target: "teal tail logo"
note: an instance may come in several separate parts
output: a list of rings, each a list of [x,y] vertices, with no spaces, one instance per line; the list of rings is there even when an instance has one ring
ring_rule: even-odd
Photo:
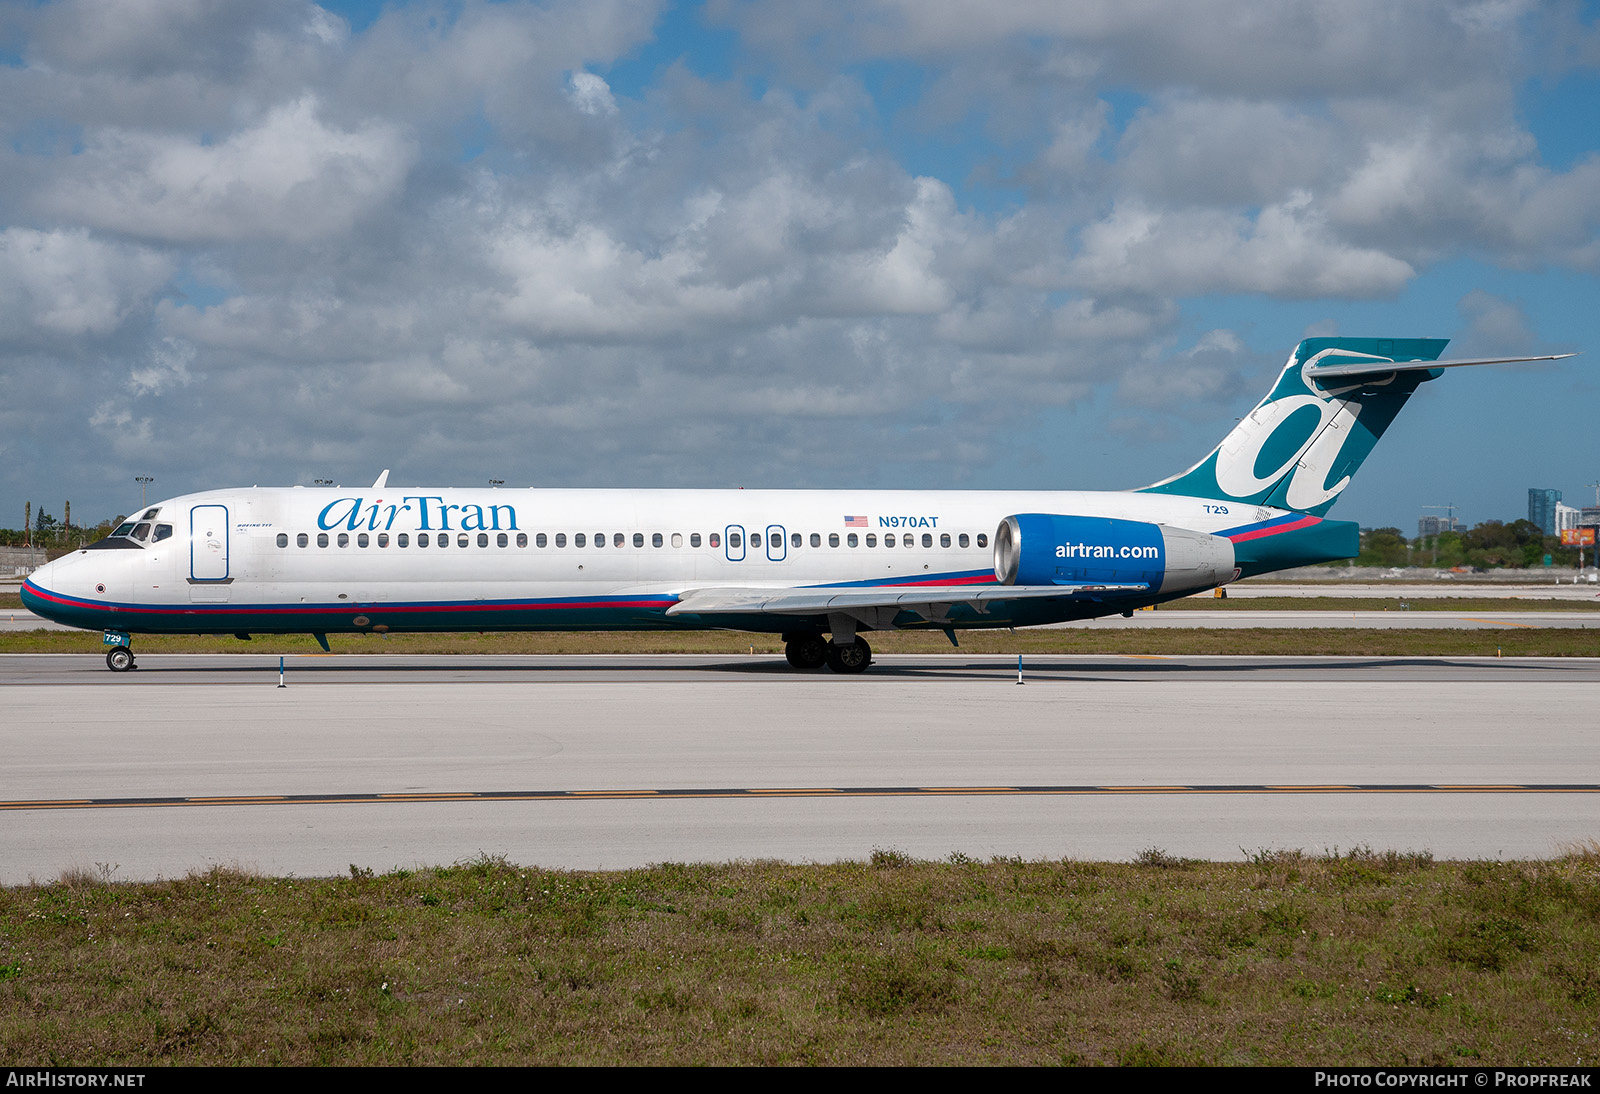
[[[1441,369],[1411,367],[1385,372],[1384,366],[1403,362],[1436,362],[1448,339],[1313,338],[1300,342],[1268,396],[1202,461],[1186,472],[1143,489],[1155,492],[1262,505],[1319,516],[1327,512],[1418,385],[1441,374]]]

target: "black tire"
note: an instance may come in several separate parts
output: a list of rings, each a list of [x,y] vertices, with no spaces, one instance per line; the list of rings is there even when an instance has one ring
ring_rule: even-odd
[[[813,670],[821,668],[828,660],[828,643],[822,635],[803,635],[786,641],[785,652],[786,659],[792,667],[802,670]]]
[[[851,645],[841,645],[830,642],[827,646],[827,664],[832,671],[842,674],[858,674],[864,672],[871,662],[871,648],[864,639],[857,637]]]
[[[106,654],[106,662],[109,669],[114,672],[126,672],[134,668],[134,657],[132,651],[125,647],[115,647]]]

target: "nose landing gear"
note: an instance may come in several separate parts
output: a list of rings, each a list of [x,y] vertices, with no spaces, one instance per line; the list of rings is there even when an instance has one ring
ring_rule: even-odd
[[[103,638],[104,644],[110,647],[106,654],[106,665],[112,672],[126,672],[136,668],[134,656],[131,646],[131,636],[125,632],[105,631]]]

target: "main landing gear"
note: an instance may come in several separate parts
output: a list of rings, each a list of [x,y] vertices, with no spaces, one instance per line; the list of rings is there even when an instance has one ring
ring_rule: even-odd
[[[817,634],[804,634],[800,635],[785,635],[785,656],[791,666],[797,669],[806,670],[818,669],[826,662],[828,642],[824,636]]]
[[[827,664],[832,671],[843,674],[858,674],[864,672],[871,661],[871,650],[869,644],[862,638],[856,637],[852,643],[846,645],[830,642],[827,647]]]
[[[857,674],[863,672],[871,662],[871,648],[864,639],[857,637],[851,642],[843,645],[829,641],[825,636],[818,634],[785,635],[785,656],[791,666],[803,670],[815,670],[826,664],[833,672],[844,674]]]

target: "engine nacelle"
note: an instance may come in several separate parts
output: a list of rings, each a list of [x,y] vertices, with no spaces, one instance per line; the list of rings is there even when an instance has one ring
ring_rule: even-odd
[[[1047,514],[1018,514],[1003,519],[995,535],[995,568],[998,581],[1008,585],[1095,584],[1145,583],[1158,593],[1208,588],[1232,580],[1235,575],[1234,544],[1228,539],[1204,533],[1145,522],[1099,517]]]

